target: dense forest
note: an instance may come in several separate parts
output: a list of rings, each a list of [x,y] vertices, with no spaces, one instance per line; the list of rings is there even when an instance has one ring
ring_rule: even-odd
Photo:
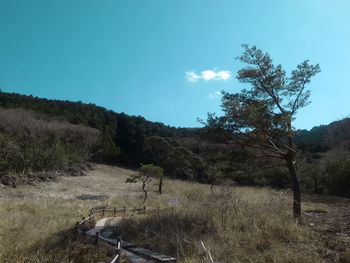
[[[0,108],[6,109],[11,108],[20,108],[39,113],[47,118],[59,121],[66,121],[72,124],[77,124],[97,129],[101,134],[101,140],[100,144],[101,152],[93,158],[100,161],[114,163],[119,163],[132,166],[137,166],[145,159],[142,155],[143,141],[145,137],[150,136],[172,137],[181,136],[192,136],[196,131],[196,129],[179,129],[165,125],[161,123],[147,121],[142,116],[130,116],[123,113],[117,113],[92,104],[85,104],[81,102],[74,102],[44,99],[36,97],[0,92]]]
[[[152,163],[164,168],[165,175],[176,178],[195,180],[213,184],[232,183],[243,185],[256,185],[283,188],[290,188],[290,181],[285,167],[276,165],[268,160],[256,160],[254,151],[235,145],[228,145],[220,141],[220,134],[201,128],[175,128],[156,122],[150,122],[139,116],[132,116],[122,113],[117,113],[95,105],[68,101],[52,100],[17,94],[0,92],[0,177],[4,178],[11,174],[29,175],[36,172],[64,170],[89,161],[122,165],[137,168],[142,164]],[[346,195],[350,194],[350,118],[316,127],[309,131],[301,130],[294,137],[300,151],[297,163],[302,175],[302,186],[304,192],[329,193]],[[263,166],[270,169],[259,169]],[[7,183],[5,179],[0,183]]]

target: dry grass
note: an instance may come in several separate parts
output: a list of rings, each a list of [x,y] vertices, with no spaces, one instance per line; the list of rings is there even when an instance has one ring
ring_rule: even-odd
[[[203,241],[212,254],[215,260],[228,263],[237,262],[324,262],[317,252],[318,246],[318,241],[307,227],[297,224],[292,218],[290,197],[272,190],[242,187],[236,188],[217,187],[214,195],[210,193],[209,186],[197,184],[190,184],[178,181],[172,181],[168,186],[167,195],[161,197],[153,196],[149,203],[164,207],[168,197],[177,198],[178,204],[163,210],[156,210],[142,217],[135,217],[124,224],[124,237],[136,243],[173,255],[180,255],[181,261],[186,263],[201,262],[204,255],[198,241]]]
[[[134,186],[124,185],[125,177],[133,171],[100,165],[86,177],[62,177],[57,183],[43,183],[36,186],[25,186],[14,189],[3,189],[0,193],[0,262],[97,262],[104,259],[104,254],[100,253],[91,245],[81,240],[77,241],[71,231],[72,227],[76,221],[80,219],[82,215],[86,215],[91,207],[107,204],[110,198],[125,195],[130,188],[131,193]],[[111,197],[106,200],[80,200],[74,197],[82,194],[104,194]]]
[[[203,262],[203,251],[196,241],[202,240],[217,261],[229,263],[242,262],[324,262],[318,252],[320,242],[306,226],[295,224],[290,211],[290,197],[273,190],[242,187],[236,188],[216,187],[213,195],[208,185],[172,180],[165,180],[163,195],[151,194],[145,206],[155,208],[145,215],[130,218],[125,221],[123,237],[129,241],[176,256],[180,255],[180,262],[192,263]],[[90,208],[101,205],[118,206],[142,206],[142,192],[136,186],[124,183],[127,177],[132,171],[120,168],[98,165],[95,170],[85,177],[63,177],[59,182],[4,190],[0,194],[0,262],[100,262],[105,258],[93,246],[75,238],[70,230],[79,217],[87,213]],[[104,200],[79,200],[74,197],[81,194],[103,194],[108,197]]]

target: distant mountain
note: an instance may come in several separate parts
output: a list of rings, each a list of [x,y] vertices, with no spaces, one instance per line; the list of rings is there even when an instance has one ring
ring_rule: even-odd
[[[314,127],[309,131],[305,130],[300,130],[295,137],[295,142],[299,145],[301,149],[306,150],[312,152],[324,152],[330,150],[330,149],[350,142],[350,118],[345,118],[345,119],[333,122],[327,125],[322,125]]]

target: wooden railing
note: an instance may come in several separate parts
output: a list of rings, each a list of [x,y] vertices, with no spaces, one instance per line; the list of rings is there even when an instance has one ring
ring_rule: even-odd
[[[128,211],[132,212],[133,213],[143,213],[146,211],[146,207],[145,206],[141,208],[135,208],[137,207],[129,208],[128,208],[125,206],[121,208],[114,207],[114,208],[103,207],[98,209],[91,209],[89,215],[92,215],[96,213],[102,213],[102,216],[104,216],[106,212],[113,212],[113,213],[115,217],[116,213],[121,212],[125,213]]]
[[[101,236],[99,231],[94,232],[90,230],[86,232],[86,223],[91,220],[96,216],[96,213],[102,213],[102,217],[108,212],[113,212],[114,217],[119,211],[125,213],[130,210],[131,215],[138,214],[142,214],[146,212],[146,207],[138,208],[125,208],[127,207],[119,208],[110,208],[105,207],[97,209],[92,209],[87,217],[83,217],[81,221],[76,222],[76,234],[82,235],[91,240],[96,244],[106,249],[108,254],[114,258],[110,263],[120,263],[122,255],[122,246],[125,246],[125,253],[128,255],[132,255],[136,262],[156,262],[163,263],[161,262],[176,263],[176,258],[168,256],[146,249],[138,247],[132,243],[122,242],[121,236],[114,239],[108,238]],[[131,262],[135,262],[132,259]]]
[[[143,257],[144,261],[137,260],[134,262],[151,262],[144,258],[150,258],[154,262],[176,262],[176,259],[171,257],[160,254],[156,252],[151,251],[147,249],[141,248],[131,243],[126,242],[122,242],[121,236],[116,238],[117,239],[112,239],[101,236],[99,231],[97,231],[92,235],[86,229],[85,223],[95,218],[97,213],[101,213],[103,218],[105,214],[111,212],[115,217],[117,213],[124,213],[131,212],[130,216],[137,214],[142,214],[146,212],[146,208],[145,206],[141,208],[131,207],[133,208],[129,208],[125,207],[119,208],[116,207],[112,208],[104,207],[96,209],[91,209],[87,217],[82,217],[81,221],[76,222],[76,233],[84,236],[88,238],[101,247],[106,249],[108,254],[113,257],[112,261],[109,263],[120,263],[122,255],[122,246],[125,246],[125,253],[127,254],[131,252],[135,256],[139,255]],[[200,240],[196,241],[190,241],[177,235],[177,243],[181,240],[186,243],[192,244],[198,246],[202,249],[204,253],[203,260],[209,263],[221,263],[214,260],[212,255],[205,245],[203,241]],[[147,210],[151,210],[155,209],[159,210],[161,208],[148,208]],[[177,247],[177,253],[179,258],[179,250]]]
[[[113,207],[115,208],[109,208],[105,207],[97,209],[91,209],[87,217],[82,217],[82,220],[77,222],[75,228],[77,234],[82,235],[88,238],[98,245],[103,247],[107,250],[108,254],[113,255],[113,259],[110,263],[119,263],[121,259],[122,252],[122,248],[121,237],[117,237],[116,239],[112,239],[106,238],[100,235],[100,232],[96,231],[94,236],[89,234],[85,227],[86,223],[94,218],[96,213],[101,213],[102,217],[108,212],[113,212],[114,217],[119,212],[127,213],[125,212],[130,211],[135,214],[145,213],[147,207],[139,208],[126,208],[125,206],[121,208]]]
[[[115,207],[111,208],[104,207],[96,209],[91,209],[87,217],[82,217],[81,221],[76,222],[76,233],[85,236],[101,247],[105,248],[110,256],[113,256],[113,260],[109,263],[120,263],[122,255],[122,246],[125,246],[125,253],[133,252],[137,258],[136,254],[137,255],[141,255],[145,258],[150,258],[155,261],[151,262],[176,262],[176,259],[171,257],[160,254],[146,249],[140,248],[135,245],[131,243],[123,242],[120,236],[115,239],[106,238],[100,235],[100,232],[97,231],[92,235],[86,231],[85,223],[91,220],[95,217],[97,213],[101,213],[103,218],[107,212],[111,212],[115,217],[117,213],[121,213],[131,212],[130,216],[131,215],[140,214],[146,213],[146,207],[138,208],[134,207],[130,208],[125,207],[119,208]],[[206,247],[203,241],[200,240],[196,241],[190,241],[177,235],[177,243],[181,240],[186,243],[192,244],[200,247],[203,251],[205,255],[203,258],[204,261],[210,263],[220,263],[213,259],[211,252]],[[147,210],[151,210],[155,209],[159,210],[161,208],[148,208]],[[150,262],[145,259],[145,261],[134,261],[137,262]],[[178,258],[179,256],[179,250],[177,249]]]

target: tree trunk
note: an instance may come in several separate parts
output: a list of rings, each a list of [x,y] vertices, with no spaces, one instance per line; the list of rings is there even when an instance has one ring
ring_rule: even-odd
[[[163,180],[163,176],[161,176],[159,181],[159,185],[158,190],[159,194],[162,194],[162,190]]]
[[[291,177],[291,178],[293,185],[293,213],[295,218],[300,218],[301,214],[301,188],[300,179],[298,178],[296,170],[294,164],[292,160],[287,160],[287,164]]]
[[[300,180],[297,175],[296,169],[294,164],[294,160],[296,152],[295,148],[294,147],[294,142],[292,132],[292,127],[291,122],[292,120],[290,119],[287,125],[287,129],[289,133],[288,138],[287,137],[288,141],[289,150],[285,160],[286,160],[287,164],[291,177],[291,178],[293,185],[293,212],[295,219],[299,219],[301,215],[301,189]]]
[[[146,202],[148,194],[147,196],[146,183],[146,181],[143,181],[142,184],[142,189],[144,193],[144,197],[143,202],[144,204]]]

